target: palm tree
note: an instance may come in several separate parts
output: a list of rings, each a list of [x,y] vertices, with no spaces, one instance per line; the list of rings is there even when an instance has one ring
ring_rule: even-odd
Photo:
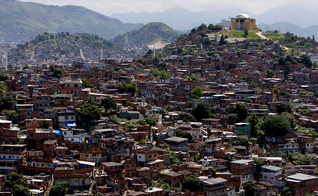
[[[6,93],[7,89],[7,86],[2,82],[0,82],[0,93],[2,94]]]
[[[249,116],[248,115],[247,120],[251,125],[251,135],[254,136],[255,136],[256,132],[255,127],[260,120],[255,112],[254,112]]]

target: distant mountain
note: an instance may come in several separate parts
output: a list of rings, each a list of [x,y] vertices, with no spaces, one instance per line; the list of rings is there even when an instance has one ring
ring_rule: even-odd
[[[49,32],[49,33],[66,31],[72,33],[85,33],[96,34],[106,39],[110,39],[113,38],[119,34],[138,29],[144,24],[125,24],[118,20],[103,15],[80,6],[57,6],[26,2],[21,2],[14,0],[0,0],[0,43],[14,42],[23,43],[36,37],[36,36],[45,32]]]
[[[312,38],[313,34],[315,37],[316,38],[318,38],[318,25],[311,26],[306,28],[303,28],[294,24],[286,22],[277,22],[279,23],[270,24],[272,25],[262,23],[257,26],[264,31],[267,30],[272,31],[277,30],[281,33],[291,32],[292,33],[296,35],[304,37],[308,37]]]
[[[254,16],[256,17],[257,23],[264,23],[271,24],[279,22],[285,22],[294,24],[304,28],[309,26],[318,25],[318,20],[317,22],[318,14],[318,8],[314,9],[310,9],[301,5],[302,4],[293,4],[295,5],[290,5],[285,7],[275,8],[273,8],[259,15]]]
[[[126,13],[118,13],[110,15],[110,17],[116,18],[124,22],[130,23],[137,22],[143,23],[156,22],[162,22],[170,26],[176,30],[189,30],[202,24],[203,23],[207,24],[211,24],[211,23],[215,24],[219,23],[223,19],[227,19],[232,16],[243,13],[252,14],[236,8],[227,9],[216,11],[205,11],[193,12],[183,8],[177,7],[176,8],[172,8],[163,12],[145,13],[147,12],[139,13],[132,12]]]
[[[147,13],[136,13],[132,12],[128,13],[122,13],[112,14],[111,17],[117,18],[124,22],[137,22],[146,23],[155,21],[162,22],[168,25],[177,30],[189,30],[193,28],[198,26],[203,23],[208,24],[212,23],[217,25],[223,19],[227,20],[231,17],[244,13],[256,19],[257,24],[265,23],[270,24],[281,22],[285,22],[292,23],[301,27],[307,27],[315,25],[318,25],[318,8],[312,9],[305,7],[300,4],[295,4],[284,7],[273,8],[261,14],[255,14],[245,11],[241,9],[237,8],[224,9],[216,11],[202,11],[194,12],[178,7],[169,9],[163,12]]]
[[[145,25],[141,28],[142,29],[132,31],[119,36],[115,37],[112,41],[118,45],[123,47],[138,48],[148,49],[148,45],[154,42],[155,41],[172,42],[176,40],[178,36],[178,33],[169,26],[163,23],[157,22],[153,22]]]

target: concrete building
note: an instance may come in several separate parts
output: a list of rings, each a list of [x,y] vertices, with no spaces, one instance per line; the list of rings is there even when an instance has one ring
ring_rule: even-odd
[[[249,123],[235,123],[234,126],[234,133],[237,135],[245,135],[249,137],[251,136],[251,124]]]
[[[255,179],[254,178],[254,173],[256,169],[256,164],[255,166],[254,160],[245,160],[241,159],[243,160],[237,160],[230,162],[230,172],[231,172],[233,176],[242,178],[242,181],[243,183],[249,180]]]
[[[241,14],[235,17],[236,18],[231,18],[231,29],[242,30],[246,29],[249,30],[257,30],[256,21],[254,18],[250,18],[247,14]]]
[[[264,181],[269,182],[275,186],[278,187],[284,187],[285,185],[285,184],[281,177],[282,177],[282,169],[281,167],[271,166],[262,166],[262,171],[260,175],[260,180]]]
[[[318,177],[310,175],[308,175],[300,173],[296,173],[296,174],[289,176],[288,175],[287,185],[290,189],[293,195],[298,196],[304,195],[307,193],[313,192],[314,190],[318,190]]]
[[[225,179],[219,177],[217,178],[208,178],[208,179],[203,181],[203,188],[206,196],[227,196],[227,189],[228,181]]]

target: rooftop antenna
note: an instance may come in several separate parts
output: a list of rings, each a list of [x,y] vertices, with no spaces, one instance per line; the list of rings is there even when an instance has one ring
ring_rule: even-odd
[[[101,56],[100,60],[103,60],[103,49],[101,49]]]

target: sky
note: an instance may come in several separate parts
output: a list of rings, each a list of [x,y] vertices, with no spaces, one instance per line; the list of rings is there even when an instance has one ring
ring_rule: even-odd
[[[311,8],[318,8],[318,0],[238,0],[171,0],[32,0],[34,1],[26,0],[19,0],[26,2],[33,2],[51,5],[76,5],[83,6],[87,8],[108,16],[114,13],[137,12],[162,12],[170,8],[177,7],[182,7],[189,10],[194,11],[205,11],[209,10],[213,11],[232,7],[236,7],[249,12],[256,14],[260,14],[272,8],[286,6],[296,4],[301,4],[306,7]]]

